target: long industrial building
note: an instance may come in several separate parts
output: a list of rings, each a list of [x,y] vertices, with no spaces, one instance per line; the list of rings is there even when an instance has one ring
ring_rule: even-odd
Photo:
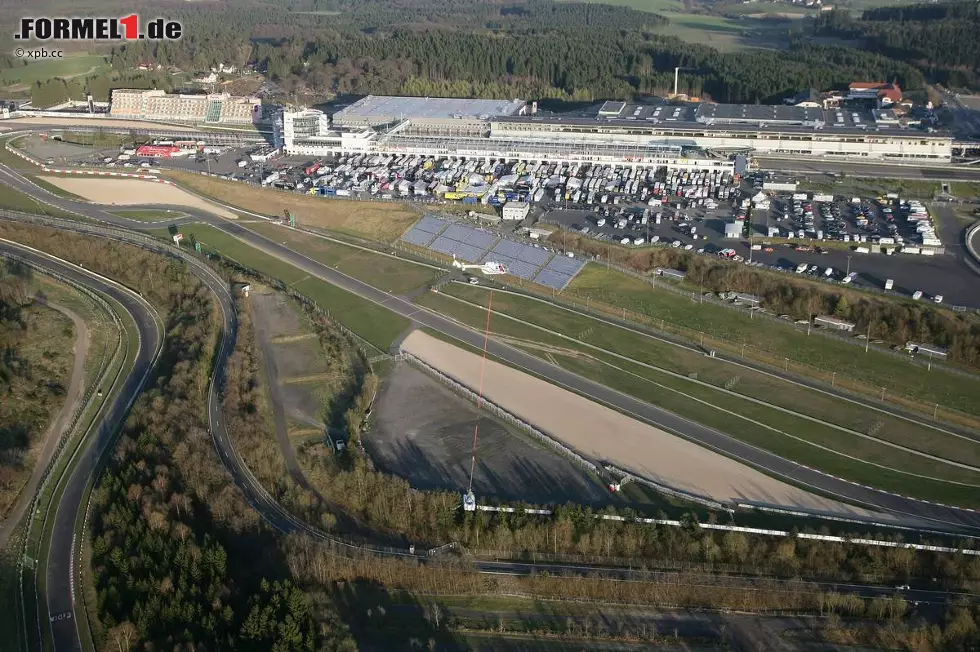
[[[952,141],[949,134],[923,129],[901,120],[891,110],[824,109],[784,106],[705,104],[632,104],[610,101],[593,110],[574,114],[544,114],[522,101],[411,98],[368,96],[329,117],[318,110],[284,111],[276,126],[276,138],[287,153],[315,156],[361,153],[390,153],[528,160],[558,160],[570,162],[665,166],[676,169],[714,169],[730,167],[733,154],[794,157],[809,156],[840,160],[875,160],[901,162],[950,162]]]

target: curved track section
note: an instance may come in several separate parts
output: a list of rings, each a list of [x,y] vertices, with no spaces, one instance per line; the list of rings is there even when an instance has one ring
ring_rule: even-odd
[[[74,535],[76,521],[82,508],[82,498],[90,478],[96,471],[102,457],[150,374],[155,357],[162,343],[162,336],[152,307],[135,293],[116,283],[61,260],[31,249],[0,242],[0,252],[25,259],[33,265],[56,273],[118,302],[133,319],[139,335],[138,347],[133,366],[123,382],[116,399],[99,417],[93,425],[94,432],[75,453],[74,466],[59,482],[64,492],[55,512],[44,578],[51,636],[56,650],[82,650],[74,613]]]
[[[837,499],[905,517],[902,524],[918,529],[927,521],[932,529],[956,533],[980,530],[980,512],[932,503],[889,493],[841,479],[784,458],[570,372],[508,345],[491,339],[487,351],[510,365],[527,371],[565,388],[679,436],[752,466],[764,472]],[[186,212],[199,221],[224,231],[249,245],[353,294],[382,306],[417,323],[479,349],[483,348],[482,334],[400,297],[387,293],[247,229],[241,224],[188,208]],[[93,204],[62,198],[41,189],[19,174],[0,164],[0,182],[7,183],[45,203],[112,225],[131,228],[131,221],[112,214]],[[181,252],[180,255],[208,269],[195,258]],[[233,461],[244,467],[239,458]]]

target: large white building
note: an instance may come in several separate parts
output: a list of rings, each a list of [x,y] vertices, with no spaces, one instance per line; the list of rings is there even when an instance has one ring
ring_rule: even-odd
[[[152,120],[176,122],[207,123],[237,125],[251,124],[261,118],[261,101],[254,97],[236,97],[226,93],[216,94],[168,94],[161,90],[117,89],[111,92],[110,116],[119,118]]]
[[[335,114],[332,123],[324,113],[312,109],[283,113],[275,128],[277,137],[287,153],[314,156],[362,153],[389,153],[447,157],[467,157],[664,166],[677,169],[730,169],[732,154],[784,157],[812,156],[826,159],[910,162],[948,162],[951,158],[951,137],[944,133],[932,133],[891,117],[885,120],[866,110],[724,104],[641,105],[609,101],[595,111],[564,115],[539,115],[521,101],[469,100],[369,96]]]

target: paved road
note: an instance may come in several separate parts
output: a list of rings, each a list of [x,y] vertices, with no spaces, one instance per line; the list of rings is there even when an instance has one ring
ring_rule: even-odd
[[[162,340],[152,308],[142,299],[129,291],[81,269],[17,246],[0,243],[0,251],[20,256],[38,266],[55,272],[117,301],[133,319],[139,332],[139,341],[132,344],[138,347],[134,365],[122,384],[118,397],[100,417],[95,426],[95,434],[87,440],[77,454],[76,466],[66,480],[62,480],[64,488],[62,498],[55,512],[44,582],[46,591],[51,633],[57,650],[81,650],[75,618],[72,585],[74,526],[80,514],[82,497],[86,484],[98,466],[100,458],[121,426],[129,407],[140,391],[150,371],[152,363]]]
[[[908,517],[906,521],[911,527],[922,527],[923,521],[928,521],[933,529],[957,532],[980,531],[980,513],[948,507],[890,494],[833,477],[737,440],[719,431],[706,427],[582,377],[500,342],[491,340],[488,351],[512,366],[523,369],[582,395],[701,445],[751,465],[767,473],[842,500]],[[398,314],[472,346],[483,348],[483,338],[481,334],[450,319],[428,311],[406,300],[373,287],[251,231],[239,224],[188,209],[194,216],[268,254],[285,261],[309,274],[389,309]],[[97,219],[131,228],[133,223],[99,209],[91,204],[60,198],[38,188],[22,177],[0,167],[0,173],[7,173],[3,181],[10,182],[21,190],[61,208],[73,210]],[[232,446],[219,443],[219,447]]]
[[[223,313],[223,337],[209,399],[209,424],[219,455],[250,502],[271,525],[284,532],[304,531],[322,540],[327,538],[289,515],[260,487],[235,451],[226,432],[218,398],[218,390],[223,382],[224,364],[231,350],[236,325],[229,291],[226,285],[214,272],[194,258],[180,253],[218,297]],[[86,476],[77,470],[72,479],[78,490],[67,494],[58,511],[59,520],[48,573],[50,613],[61,618],[52,624],[57,649],[79,650],[72,615],[72,609],[70,569],[71,553],[70,534]],[[319,276],[415,319],[420,324],[430,326],[470,344],[482,344],[481,336],[442,317],[421,310],[413,304],[389,295],[319,264],[235,225],[209,219],[216,226],[249,239],[253,244]],[[490,351],[516,366],[521,366],[586,394],[592,391],[604,392],[607,396],[592,395],[626,411],[635,408],[637,417],[647,420],[658,416],[687,430],[682,436],[694,437],[698,435],[721,438],[723,444],[728,438],[653,407],[604,388],[497,342],[491,342]],[[483,572],[525,574],[532,572],[602,573],[611,577],[634,578],[633,572],[625,569],[600,569],[588,566],[533,564],[514,562],[477,562],[477,568]],[[891,509],[913,509],[905,513],[917,514],[919,518],[942,518],[952,525],[975,525],[962,512],[888,496],[872,490],[866,490],[873,503]],[[892,593],[888,587],[828,584],[823,586],[872,596]],[[946,600],[947,592],[906,592],[907,599],[923,601]],[[101,227],[80,224],[69,227],[84,232],[95,232]],[[783,460],[790,474],[808,471]],[[107,427],[100,429],[99,443],[104,441],[113,430]],[[853,496],[855,486],[843,483],[848,496]],[[94,457],[89,455],[89,470],[94,469]],[[816,479],[824,483],[828,477],[817,473]],[[170,250],[162,245],[149,245],[154,249]],[[136,234],[119,238],[140,240]],[[763,451],[753,451],[763,456],[774,457]],[[925,509],[929,514],[918,514]]]

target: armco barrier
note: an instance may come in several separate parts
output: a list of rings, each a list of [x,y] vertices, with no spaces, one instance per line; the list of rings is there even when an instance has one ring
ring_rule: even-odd
[[[538,430],[526,422],[485,398],[481,398],[469,388],[447,375],[437,370],[410,353],[402,350],[401,353],[424,372],[470,400],[479,401],[480,406],[495,416],[514,425],[556,450],[562,455],[596,475],[600,474],[599,467],[556,440]]]
[[[968,253],[976,264],[980,266],[980,252],[977,251],[973,241],[974,239],[980,231],[980,222],[976,222],[972,227],[970,227],[965,236],[965,243]],[[971,264],[972,268],[980,274],[980,271],[977,267]]]
[[[28,519],[22,549],[22,554],[18,564],[18,580],[20,591],[22,624],[26,628],[26,604],[24,596],[24,565],[28,558],[33,558],[34,584],[37,583],[37,555],[31,556],[28,549],[36,515],[38,498],[43,495],[51,478],[51,473],[68,444],[72,440],[81,417],[91,406],[95,389],[101,387],[107,371],[113,365],[126,339],[120,335],[116,348],[109,363],[101,369],[97,378],[86,390],[82,400],[76,409],[69,424],[61,434],[54,453],[42,473],[41,479],[28,507]],[[124,328],[118,317],[101,296],[85,287],[59,274],[46,269],[39,269],[25,259],[12,255],[7,257],[18,261],[73,287],[93,300],[111,317],[121,335]],[[117,370],[115,377],[110,384],[114,386],[123,370],[121,365]],[[45,510],[45,518],[41,525],[43,532],[48,514]],[[42,635],[38,632],[39,642]]]
[[[784,538],[793,537],[803,539],[877,547],[913,549],[919,551],[980,556],[980,549],[958,548],[873,539],[853,538],[834,535],[828,535],[744,527],[709,523],[699,523],[698,527],[707,530],[723,531]],[[595,518],[608,521],[627,522],[674,527],[684,527],[689,525],[679,520],[632,517],[604,514],[594,514]],[[477,505],[477,510],[486,512],[523,513],[535,515],[550,516],[553,511],[545,509],[530,509]],[[884,524],[869,523],[868,525],[879,525],[883,527],[890,527]]]
[[[681,490],[675,489],[666,485],[635,475],[612,465],[606,465],[605,469],[613,475],[617,475],[625,479],[645,485],[660,493],[676,498],[690,502],[697,503],[714,510],[721,511],[734,512],[734,509],[717,501]]]

